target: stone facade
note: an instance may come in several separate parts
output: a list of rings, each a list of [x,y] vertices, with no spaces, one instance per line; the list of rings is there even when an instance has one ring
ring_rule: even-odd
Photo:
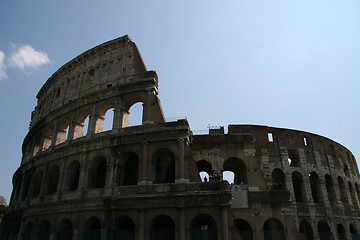
[[[9,208],[3,219],[1,240],[18,239],[72,239],[175,240],[290,239],[359,239],[360,209],[360,177],[355,158],[349,150],[332,140],[308,132],[254,125],[229,125],[226,135],[223,128],[209,130],[209,134],[197,135],[193,134],[186,119],[166,122],[158,96],[158,78],[156,72],[147,70],[136,46],[127,35],[98,46],[80,55],[63,66],[49,78],[37,95],[38,103],[33,112],[29,131],[24,140],[21,167],[14,173],[13,182],[14,186]],[[130,108],[137,103],[143,103],[142,125],[129,126]],[[113,111],[111,129],[103,129],[108,111]],[[234,175],[234,182],[230,184],[222,179],[224,174]]]

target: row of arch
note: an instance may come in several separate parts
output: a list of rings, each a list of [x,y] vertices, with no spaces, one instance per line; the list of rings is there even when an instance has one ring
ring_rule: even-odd
[[[339,197],[337,194],[334,181],[329,174],[325,174],[324,179],[320,179],[320,178],[316,172],[310,172],[307,176],[313,202],[318,203],[324,203],[326,195],[330,203],[334,203],[338,200],[349,205],[352,201],[353,206],[358,206],[360,199],[360,191],[359,187],[357,183],[352,184],[349,180],[347,184],[340,175],[337,179]],[[302,174],[297,171],[293,171],[291,176],[294,194],[296,202],[306,202],[306,188],[304,178]],[[271,184],[272,190],[286,190],[286,184],[285,175],[282,170],[277,168],[272,171],[271,178]],[[323,181],[326,184],[323,187]],[[350,195],[351,200],[350,202],[349,196]]]
[[[43,220],[36,229],[32,222],[28,222],[25,226],[22,232],[21,240],[29,240],[33,239],[40,240],[49,240],[51,235],[56,235],[50,239],[63,240],[81,239],[88,240],[103,240],[106,233],[106,239],[114,239],[133,240],[137,239],[139,227],[135,223],[131,217],[127,216],[118,217],[115,221],[115,226],[110,231],[106,231],[104,224],[97,216],[90,216],[79,230],[76,228],[70,219],[64,218],[56,228],[52,230],[49,221]],[[195,240],[218,240],[218,227],[215,220],[210,216],[206,214],[200,214],[193,218],[190,223],[190,239]],[[158,215],[152,219],[148,231],[150,240],[156,240],[161,239],[172,240],[176,240],[176,226],[175,222],[170,216],[164,215]],[[329,225],[326,221],[320,220],[317,224],[317,234],[313,229],[311,224],[304,219],[299,225],[299,235],[302,240],[311,240],[316,239],[318,234],[320,240],[325,240],[332,239],[333,234]],[[285,229],[281,221],[275,218],[269,218],[264,222],[262,230],[263,230],[264,240],[285,240],[286,236]],[[233,222],[236,228],[237,232],[235,239],[250,240],[254,239],[253,230],[249,222],[243,219],[234,219]],[[354,224],[350,223],[347,231],[342,224],[336,224],[336,239],[341,240],[345,240],[348,233],[353,240],[360,239],[357,229]],[[5,233],[3,240],[18,239],[20,230],[20,223],[17,223]]]
[[[212,179],[217,180],[219,180],[216,178],[223,179],[227,179],[229,183],[236,184],[247,184],[248,182],[247,172],[247,168],[244,162],[239,158],[232,157],[224,161],[222,171],[221,173],[216,173],[213,168],[211,163],[207,160],[203,160],[197,161],[197,168],[199,172],[202,181],[207,180],[211,181]],[[224,175],[231,174],[230,178],[226,178],[228,177]]]
[[[70,115],[66,116],[47,125],[43,131],[35,136],[27,147],[26,158],[27,159],[34,156],[38,153],[47,150],[52,146],[56,146],[69,140],[74,140],[90,134],[95,134],[111,130],[113,129],[116,119],[114,113],[116,108],[111,104],[105,104],[95,113],[91,113],[91,109],[81,111],[75,118]],[[135,101],[130,107],[122,112],[121,127],[125,127],[137,125],[142,125],[143,103]],[[131,111],[131,119],[129,119],[130,115],[130,109]]]
[[[60,171],[60,166],[56,164],[52,164],[39,170],[35,174],[29,173],[25,173],[25,177],[19,177],[14,184],[14,189],[11,203],[15,203],[19,200],[24,200],[28,198],[35,198],[41,195],[50,195],[59,191],[64,192],[69,192],[74,191],[80,188],[90,189],[103,188],[109,184],[108,175],[111,170],[109,168],[109,162],[104,156],[100,155],[95,157],[90,161],[86,163],[86,166],[82,167],[79,160],[73,160],[64,167],[64,174]],[[133,152],[126,152],[121,154],[120,158],[116,165],[116,170],[115,185],[120,186],[137,185],[140,180],[139,167],[140,164],[138,155]],[[153,154],[152,161],[154,165],[153,183],[175,183],[175,155],[170,149],[160,149]],[[59,179],[63,176],[63,179]]]

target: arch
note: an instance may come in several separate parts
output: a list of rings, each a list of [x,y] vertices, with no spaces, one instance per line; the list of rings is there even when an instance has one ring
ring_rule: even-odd
[[[134,153],[133,152],[129,152],[125,154],[125,162],[123,178],[122,185],[126,186],[127,185],[137,185],[138,181],[138,176],[139,160],[138,156]]]
[[[336,195],[334,185],[334,183],[331,176],[328,174],[326,174],[325,177],[325,181],[326,189],[328,197],[329,202],[331,203],[335,203],[336,201]]]
[[[350,170],[347,163],[344,163],[344,172],[347,177],[350,177]]]
[[[223,180],[225,180],[230,184],[234,184],[235,180],[235,173],[231,171],[223,171],[222,174],[223,178],[222,176]]]
[[[305,200],[305,192],[303,178],[300,172],[294,171],[292,174],[292,179],[294,194],[296,202],[304,202]]]
[[[101,233],[102,225],[99,219],[98,218],[93,216],[94,217],[91,217],[86,221],[83,233],[83,240],[100,240],[101,238]]]
[[[344,203],[342,204],[347,204],[349,203],[348,198],[346,192],[346,187],[344,182],[342,178],[340,176],[337,178],[338,182],[339,189],[340,195],[340,200]]]
[[[114,111],[114,106],[110,104],[105,104],[99,111],[98,113],[98,117],[96,121],[95,134],[98,133],[105,131],[112,130],[113,125]]]
[[[41,149],[40,150],[41,146],[41,134],[37,134],[34,138],[34,143],[32,152],[32,156],[34,156],[38,153],[39,153]]]
[[[298,152],[294,150],[290,150],[288,153],[288,160],[289,166],[294,167],[300,167],[300,160]]]
[[[154,154],[153,161],[155,164],[155,183],[174,183],[175,181],[175,156],[173,152],[171,150],[167,149],[163,149],[159,150]]]
[[[319,221],[317,228],[318,228],[318,232],[320,239],[321,240],[327,240],[331,239],[331,233],[330,228],[327,222],[323,221]]]
[[[354,225],[352,224],[351,223],[349,227],[351,238],[352,236],[352,240],[360,240],[360,237],[358,231]]]
[[[79,161],[75,160],[74,159],[68,166],[66,170],[65,184],[65,188],[64,191],[74,191],[78,189],[79,180],[80,174],[80,165]]]
[[[23,238],[21,239],[26,240],[32,240],[33,228],[33,224],[30,222],[29,224],[28,222],[24,229],[23,234]]]
[[[337,232],[338,240],[346,240],[346,233],[344,228],[342,224],[338,224],[337,227]]]
[[[39,226],[37,237],[37,240],[49,240],[50,236],[50,225],[48,221],[46,220],[44,220],[44,222],[43,220]]]
[[[199,240],[197,239],[206,240],[217,240],[217,228],[216,221],[210,216],[206,214],[201,214],[195,217],[194,217],[191,223],[191,240]]]
[[[47,127],[44,138],[43,143],[42,149],[43,151],[48,149],[49,148],[50,148],[52,142],[54,131],[54,126],[55,125],[51,124],[48,126]]]
[[[87,111],[83,111],[85,112],[81,112],[77,120],[76,125],[74,129],[74,135],[73,139],[76,139],[84,136],[87,135],[89,121],[90,115],[91,114]]]
[[[105,157],[103,156],[98,156],[93,159],[89,170],[88,183],[88,187],[91,188],[101,188],[105,187],[106,183],[107,167],[107,161]]]
[[[30,187],[32,176],[31,174],[28,174],[25,179],[24,186],[23,186],[24,188],[22,194],[22,200],[25,200],[28,196],[30,188]]]
[[[72,222],[68,219],[63,219],[59,225],[57,233],[57,240],[72,240],[73,236],[73,227]]]
[[[201,171],[200,173],[199,171],[199,175],[202,182],[206,182],[210,181],[210,176],[212,175],[210,175],[206,172],[205,171]]]
[[[135,224],[133,220],[130,217],[126,216],[121,216],[123,217],[119,217],[116,221],[116,228],[114,234],[113,239],[122,240],[135,240],[135,232],[136,234],[135,228]]]
[[[31,197],[34,198],[38,196],[40,194],[42,182],[43,180],[43,173],[41,170],[36,173],[34,178],[32,192]]]
[[[128,121],[127,127],[135,126],[138,125],[142,125],[143,121],[143,113],[144,109],[143,104],[142,102],[136,102],[129,108],[127,113],[128,117]]]
[[[56,145],[60,144],[66,141],[67,140],[67,136],[69,131],[70,120],[68,118],[64,118],[60,123],[58,126],[57,131],[56,141]]]
[[[46,178],[46,183],[45,194],[48,195],[53,194],[56,192],[57,192],[58,187],[59,175],[59,169],[57,165],[55,165],[51,167],[48,172]]]
[[[311,191],[312,197],[314,202],[317,203],[321,203],[325,202],[323,200],[321,185],[319,177],[315,172],[311,172],[309,175],[309,180]]]
[[[285,177],[284,172],[280,169],[277,168],[273,170],[271,176],[271,190],[285,190],[286,188]]]
[[[359,202],[360,202],[360,192],[359,187],[357,183],[355,183],[355,188]]]
[[[355,192],[350,181],[349,180],[348,185],[349,191],[353,205],[356,206],[358,205],[356,197]]]
[[[246,166],[242,160],[238,158],[229,158],[224,162],[223,167],[224,171],[232,171],[234,174],[235,175],[234,180],[234,184],[246,184],[248,183],[247,176],[247,170]]]
[[[11,240],[14,239],[18,239],[19,234],[20,230],[20,226],[21,224],[20,222],[16,222],[14,225],[14,228],[12,228],[10,233],[7,233],[11,235],[6,236],[6,233],[5,236],[5,240],[7,239]],[[3,230],[5,230],[4,227]]]
[[[156,217],[152,220],[151,227],[151,240],[165,239],[168,240],[175,240],[175,224],[173,220],[169,216],[163,215],[161,215]]]
[[[313,230],[311,226],[311,224],[304,220],[302,222],[301,220],[299,227],[299,231],[300,239],[303,240],[312,240],[314,239],[313,234]]]
[[[277,219],[273,218],[270,218],[265,222],[263,226],[264,232],[264,240],[285,240],[285,236],[283,224]]]
[[[242,240],[253,240],[253,232],[251,226],[246,220],[240,219],[234,219],[234,223]]]
[[[212,174],[213,172],[211,163],[206,160],[201,160],[196,162],[197,168],[199,173],[200,179],[205,181],[205,176],[206,176],[208,181],[210,181],[210,177],[212,177]]]

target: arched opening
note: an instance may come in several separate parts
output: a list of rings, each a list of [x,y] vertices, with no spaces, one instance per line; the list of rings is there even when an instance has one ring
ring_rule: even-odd
[[[351,183],[349,181],[348,184],[349,191],[353,205],[356,206],[358,205],[355,193]]]
[[[124,186],[129,185],[137,185],[138,181],[138,176],[139,160],[138,156],[134,153],[130,152],[125,154],[125,159],[126,159],[124,168],[124,172],[123,176],[124,176],[123,180],[123,184]]]
[[[11,202],[12,204],[17,202],[19,199],[21,188],[22,183],[23,179],[23,178],[22,174],[13,184],[14,185],[14,189],[11,197]]]
[[[327,222],[321,221],[319,221],[318,226],[318,231],[320,239],[321,240],[327,240],[331,239],[331,233],[330,228]]]
[[[44,138],[43,143],[42,149],[43,151],[49,148],[51,145],[52,140],[54,132],[54,127],[53,125],[49,125],[47,128]]]
[[[302,240],[311,240],[315,239],[313,237],[313,233],[311,225],[306,221],[302,221],[300,224],[299,228],[299,232],[300,238]]]
[[[128,124],[127,126],[129,127],[138,125],[142,125],[143,121],[143,104],[142,102],[138,102],[131,106],[128,112]]]
[[[28,192],[29,194],[30,187],[32,176],[31,174],[30,174],[26,176],[25,181],[23,187],[22,200],[25,200],[28,196]]]
[[[73,236],[73,226],[70,220],[66,219],[62,220],[59,226],[57,233],[57,240],[72,240]]]
[[[350,234],[352,238],[352,240],[360,240],[360,237],[357,229],[356,228],[353,224],[350,224]]]
[[[235,225],[242,240],[253,240],[253,236],[252,229],[249,223],[246,221],[242,219],[235,219],[234,222]]]
[[[113,125],[114,113],[114,108],[111,104],[107,104],[103,106],[98,113],[98,117],[96,121],[95,134],[98,133],[105,131],[112,130]]]
[[[328,197],[329,202],[332,203],[336,202],[336,196],[335,192],[334,183],[331,176],[328,174],[326,174],[325,177],[325,181],[326,189]]]
[[[57,240],[71,240],[73,238],[73,234],[74,230],[71,221],[69,219],[66,219],[62,220],[59,226],[59,228],[57,232]]]
[[[55,165],[50,168],[47,174],[46,180],[46,184],[45,193],[47,195],[54,194],[56,191],[57,193],[58,186],[59,174],[59,170],[58,166]]]
[[[90,118],[89,112],[82,112],[79,116],[77,120],[77,122],[74,131],[74,139],[76,139],[85,136],[87,133],[89,121],[89,116]]]
[[[175,240],[175,225],[174,221],[168,216],[162,215],[160,216],[159,216],[154,219],[153,220],[151,224],[151,240],[157,240],[162,239],[171,240]]]
[[[56,145],[60,144],[66,141],[67,140],[67,136],[69,131],[69,128],[70,120],[66,118],[61,121],[62,122],[58,125],[56,141]]]
[[[229,158],[224,162],[223,167],[224,171],[229,171],[233,172],[235,176],[234,179],[234,184],[246,184],[248,183],[247,178],[247,170],[246,166],[242,160],[238,158]]]
[[[95,217],[90,217],[86,222],[83,234],[83,240],[100,240],[101,238],[101,233],[102,225],[99,219]]]
[[[298,155],[297,151],[289,151],[288,162],[289,166],[294,167],[300,167],[300,162],[299,153]]]
[[[31,240],[32,238],[33,231],[33,227],[32,223],[28,223],[24,229],[23,234],[23,240]]]
[[[296,171],[292,173],[292,180],[294,192],[294,194],[296,202],[303,202],[305,201],[304,196],[305,196],[304,185],[303,178],[301,174],[298,172]]]
[[[340,199],[343,203],[344,204],[349,204],[349,203],[346,192],[346,187],[344,182],[342,178],[340,177],[337,178],[338,182],[340,195]]]
[[[223,171],[223,180],[225,180],[230,184],[234,184],[235,178],[235,173],[231,171]]]
[[[360,203],[360,191],[359,187],[357,183],[355,183],[355,187],[357,195],[357,196]]]
[[[44,172],[41,171],[37,172],[34,178],[33,187],[31,197],[35,198],[36,197],[40,194],[41,186],[42,185],[43,173]]]
[[[337,227],[337,232],[338,240],[346,240],[346,235],[345,230],[342,224],[338,224]]]
[[[211,163],[210,163],[206,160],[201,160],[196,162],[197,167],[201,181],[206,182],[206,181],[210,181],[210,178],[212,178],[212,167]],[[206,180],[205,178],[206,176]]]
[[[321,185],[318,175],[314,172],[311,172],[309,175],[309,180],[311,191],[312,197],[314,202],[317,203],[321,203],[325,202],[323,200]]]
[[[119,217],[116,222],[116,228],[115,230],[113,239],[122,240],[135,240],[135,224],[133,220],[130,217],[124,216],[120,217]]]
[[[285,180],[285,176],[282,170],[280,169],[275,169],[272,171],[271,178],[271,184],[270,189],[273,190],[285,190],[286,188]]]
[[[175,158],[174,153],[167,149],[162,149],[157,152],[154,156],[155,168],[155,183],[174,183],[175,181]]]
[[[50,236],[50,226],[49,222],[45,220],[45,221],[42,222],[39,226],[38,234],[37,236],[37,240],[49,240]]]
[[[344,163],[344,172],[347,177],[350,177],[350,171],[348,166],[347,163]]]
[[[101,188],[105,187],[106,183],[107,167],[107,162],[104,156],[98,156],[93,159],[91,166],[89,170],[88,187],[91,188]]]
[[[67,168],[66,174],[65,187],[64,191],[74,191],[78,189],[78,186],[80,174],[80,164],[79,162],[75,160],[76,161],[72,161]]]
[[[284,228],[282,224],[279,220],[272,218],[270,219],[269,219],[265,222],[263,227],[264,231],[264,240],[285,240],[285,237]]]
[[[197,239],[206,240],[217,240],[217,226],[215,220],[210,216],[209,215],[201,214],[196,217],[192,220],[191,227],[191,240],[199,240]]]
[[[41,134],[37,134],[39,135],[36,135],[34,139],[34,143],[33,147],[32,156],[36,156],[36,155],[41,149],[40,150],[41,144]]]

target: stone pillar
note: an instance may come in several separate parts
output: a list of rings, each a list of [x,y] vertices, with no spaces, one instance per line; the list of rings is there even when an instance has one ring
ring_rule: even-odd
[[[184,208],[179,208],[179,240],[183,240],[187,239],[185,237],[185,227],[186,229],[185,222],[185,215]]]
[[[222,212],[222,239],[225,240],[229,240],[228,223],[228,216],[227,207],[229,206],[223,206],[221,210]]]
[[[57,119],[54,124],[54,126],[51,142],[50,149],[52,149],[56,144],[57,139],[57,135],[58,129],[59,119]]]
[[[184,181],[185,177],[185,172],[184,165],[185,167],[184,158],[184,144],[186,140],[186,138],[181,138],[177,141],[179,141],[179,157],[177,174],[178,176],[178,180],[183,181]]]
[[[146,100],[144,104],[143,102],[143,117],[142,122],[145,123],[150,123],[151,121],[151,103],[152,91],[151,89],[147,89],[146,92]]]
[[[87,136],[91,135],[90,136],[95,134],[96,120],[97,122],[98,114],[96,112],[96,107],[94,104],[92,111],[92,112],[89,117],[89,123],[87,135]]]
[[[121,129],[122,127],[122,111],[120,107],[115,107],[114,110],[113,128],[113,130],[117,129]]]
[[[140,171],[141,175],[140,179],[140,183],[146,183],[148,179],[147,178],[147,170],[148,152],[148,144],[147,142],[144,142],[142,143],[143,147],[142,154],[141,165],[141,169]]]
[[[145,218],[144,214],[145,216],[144,210],[140,210],[139,215],[139,227],[138,236],[138,240],[145,240]]]
[[[79,230],[75,229],[73,231],[73,240],[80,240],[81,238],[81,232]]]

